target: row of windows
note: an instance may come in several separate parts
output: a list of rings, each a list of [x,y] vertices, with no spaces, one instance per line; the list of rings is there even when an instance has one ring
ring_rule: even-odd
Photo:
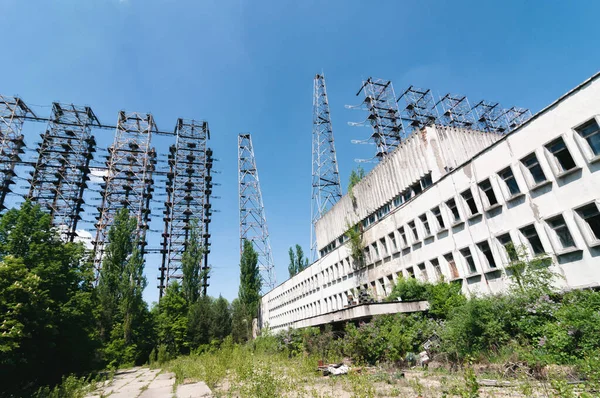
[[[387,258],[392,254],[433,237],[432,226],[438,234],[446,230],[449,223],[451,227],[462,223],[465,216],[470,219],[481,215],[480,206],[474,198],[472,189],[468,188],[457,197],[446,200],[442,206],[437,206],[384,237],[365,247],[365,258],[368,264]],[[487,178],[476,185],[483,210],[486,212],[500,206],[499,197],[504,196],[506,203],[523,195],[521,187],[515,176],[513,169],[510,165],[497,173],[498,178]],[[271,300],[286,298],[288,299],[273,309],[278,308],[317,290],[320,285],[326,286],[353,272],[349,257],[321,271],[321,281],[315,276]],[[563,137],[559,137],[544,145],[542,149],[557,179],[578,168]],[[574,138],[586,159],[591,162],[600,159],[600,130],[596,119],[592,119],[575,128]],[[575,209],[576,220],[588,245],[593,246],[600,244],[600,216],[596,202]],[[575,248],[575,243],[563,215],[558,215],[545,220],[545,227],[550,233],[550,240],[554,250],[558,254]],[[538,154],[533,152],[520,160],[522,175],[530,191],[550,182],[538,159]],[[520,232],[527,242],[533,254],[540,254],[545,252],[534,225],[520,228]],[[482,243],[477,245],[490,266],[495,265],[489,244]],[[467,266],[471,269],[471,264],[468,249],[463,249]],[[506,243],[509,235],[505,234],[497,238]]]
[[[418,181],[406,189],[389,202],[385,204],[381,207],[363,219],[360,223],[363,229],[363,230],[384,217],[392,211],[393,209],[401,206],[412,198],[423,192],[423,190],[432,185],[432,178],[431,173],[428,173]],[[336,249],[340,245],[344,243],[347,239],[346,235],[342,235],[320,250],[320,256],[322,257]]]

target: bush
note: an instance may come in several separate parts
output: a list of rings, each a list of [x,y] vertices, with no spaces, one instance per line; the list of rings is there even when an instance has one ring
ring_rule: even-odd
[[[414,278],[407,278],[399,277],[390,294],[387,298],[388,301],[395,301],[399,299],[402,301],[408,301],[427,300],[427,289],[429,284],[421,282]]]

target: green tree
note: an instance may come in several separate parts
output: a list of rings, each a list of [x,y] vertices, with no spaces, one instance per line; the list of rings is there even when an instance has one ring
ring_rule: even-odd
[[[201,296],[197,301],[190,306],[188,317],[188,336],[190,347],[195,349],[202,345],[210,343],[211,338],[210,331],[212,318],[211,310],[212,298],[208,296]]]
[[[143,362],[153,344],[152,335],[144,332],[151,328],[152,320],[146,304],[141,297],[147,282],[143,274],[144,261],[135,239],[136,219],[129,216],[128,209],[121,209],[117,213],[108,234],[107,246],[99,277],[98,292],[101,308],[101,314],[100,331],[106,346],[104,353],[106,359],[111,366]]]
[[[364,169],[360,166],[358,166],[356,170],[352,170],[350,176],[349,175],[348,193],[351,199],[353,205],[356,211],[357,202],[356,204],[356,199],[353,192],[353,187],[356,185],[364,178],[365,174]]]
[[[187,243],[186,249],[183,254],[181,262],[182,263],[183,283],[183,292],[186,299],[189,304],[195,303],[198,299],[200,295],[200,287],[204,278],[204,274],[201,270],[203,255],[204,251],[201,245],[200,234],[200,230],[198,226],[198,221],[195,219],[190,222],[190,234]]]
[[[231,334],[232,324],[231,310],[228,301],[220,295],[219,298],[212,302],[211,315],[211,326],[210,331],[211,339],[215,339],[222,340],[226,337]]]
[[[20,395],[26,395],[37,386],[59,382],[62,375],[90,369],[94,364],[94,351],[98,346],[94,313],[95,304],[92,286],[93,274],[90,262],[81,244],[63,242],[52,225],[49,215],[27,201],[20,208],[7,211],[0,219],[0,312],[3,318],[0,322],[0,383],[7,394],[16,392]]]
[[[251,241],[245,240],[243,244],[243,250],[240,263],[240,283],[238,297],[246,310],[246,315],[251,319],[257,316],[259,303],[260,299],[261,281],[260,273],[258,265],[258,254],[255,250]]]
[[[233,300],[231,305],[232,309],[232,322],[231,333],[233,341],[237,343],[241,343],[249,340],[251,323],[249,323],[249,318],[247,315],[247,310],[243,302],[238,298]]]
[[[290,246],[289,251],[290,263],[288,267],[289,276],[292,277],[307,268],[309,264],[308,258],[305,259],[303,251],[300,245],[296,243],[295,249],[296,247],[296,253]]]
[[[156,315],[157,337],[159,346],[165,346],[169,354],[176,355],[181,354],[187,351],[188,343],[188,307],[181,285],[176,281],[168,285],[165,295],[161,299],[157,307],[155,307]]]

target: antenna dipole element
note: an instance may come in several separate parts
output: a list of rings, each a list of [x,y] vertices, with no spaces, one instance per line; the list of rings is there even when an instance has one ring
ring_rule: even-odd
[[[238,161],[240,229],[240,259],[242,255],[244,240],[251,241],[258,254],[258,265],[261,275],[263,291],[269,291],[276,286],[275,271],[265,213],[252,143],[251,135],[247,133],[238,135]]]
[[[364,91],[365,98],[362,106],[370,113],[367,119],[372,127],[373,133],[371,137],[377,147],[377,153],[376,155],[379,160],[396,149],[405,137],[394,89],[391,81],[369,77],[363,84],[357,95]]]
[[[314,79],[313,102],[312,158],[312,189],[311,212],[311,261],[317,261],[318,255],[315,226],[317,222],[342,196],[342,192],[334,143],[325,79],[322,74],[317,74]]]

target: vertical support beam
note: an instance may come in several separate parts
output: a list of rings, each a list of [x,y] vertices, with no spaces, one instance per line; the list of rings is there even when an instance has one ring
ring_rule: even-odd
[[[212,193],[212,189],[213,185],[211,172],[213,164],[213,149],[208,148],[206,152],[205,163],[205,183],[204,200],[205,198],[204,207],[204,228],[203,235],[205,252],[204,253],[204,262],[202,266],[203,276],[203,296],[207,295],[208,282],[210,269],[208,258],[210,251],[210,237],[209,228],[212,217],[212,207],[210,200]]]
[[[25,117],[29,114],[35,117],[33,113],[21,99],[17,97],[8,97],[0,95],[0,163],[2,166],[0,168],[0,210],[6,209],[5,202],[7,194],[11,192],[10,186],[15,183],[15,167],[17,163],[21,161],[20,155],[24,153],[24,138],[22,134],[22,129]]]
[[[241,256],[245,239],[251,241],[258,254],[258,264],[261,274],[263,291],[268,291],[276,287],[276,278],[265,213],[252,143],[251,135],[246,133],[238,135],[238,167],[240,226],[240,256]]]
[[[37,203],[50,213],[54,225],[58,227],[64,239],[68,241],[73,241],[76,235],[77,226],[84,201],[83,196],[89,177],[90,170],[89,165],[95,150],[95,140],[91,133],[91,126],[100,125],[91,108],[53,103],[51,116],[48,127],[37,150],[39,155],[30,181],[31,183],[28,198]]]
[[[152,114],[127,113],[122,110],[119,114],[113,145],[108,148],[109,155],[106,164],[107,168],[102,187],[102,199],[96,225],[96,235],[94,243],[94,256],[96,271],[100,270],[104,253],[104,247],[107,242],[108,232],[113,223],[117,211],[122,208],[129,209],[130,215],[136,219],[136,228],[134,236],[134,240],[142,255],[145,255],[146,235],[150,218],[150,202],[154,188],[152,176],[156,162],[156,152],[151,146],[152,133],[157,131]]]
[[[317,74],[314,79],[313,100],[312,158],[312,189],[311,212],[311,261],[316,261],[318,257],[318,252],[315,227],[317,222],[342,196],[342,192],[336,155],[325,80],[323,74]]]
[[[195,218],[199,229],[199,236],[203,239],[204,251],[204,259],[200,269],[208,271],[208,256],[210,244],[208,238],[208,225],[210,221],[210,204],[206,195],[212,185],[208,178],[210,177],[209,170],[212,166],[212,156],[210,156],[210,165],[206,143],[210,135],[207,121],[201,121],[178,119],[175,130],[176,140],[175,144],[170,147],[168,157],[169,169],[166,189],[167,197],[164,214],[165,228],[163,233],[162,264],[160,270],[160,297],[162,297],[167,286],[174,280],[179,280],[183,278],[181,261],[189,239],[191,223]],[[206,295],[207,278],[204,278],[202,291]]]

